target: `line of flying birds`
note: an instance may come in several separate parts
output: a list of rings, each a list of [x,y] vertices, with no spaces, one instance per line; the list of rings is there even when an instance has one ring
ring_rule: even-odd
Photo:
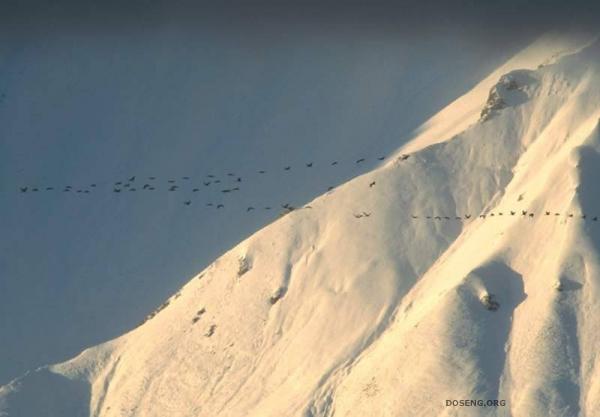
[[[537,214],[523,209],[520,213],[511,210],[507,212],[488,213],[475,216],[484,219],[488,217],[503,216],[519,216],[529,218],[534,218]],[[442,220],[468,220],[474,217],[470,214],[466,214],[463,216],[445,216],[435,215],[437,216],[429,215],[422,216],[411,214],[412,219]],[[564,213],[564,217],[571,218],[579,218],[584,220],[589,219],[593,221],[598,221],[598,216],[590,217],[585,214]],[[552,216],[557,217],[563,215],[559,212],[544,211],[544,212],[538,216]]]
[[[142,179],[134,175],[125,180],[117,181],[112,184],[112,192],[118,194],[124,192],[149,191],[155,191],[158,186],[156,182],[158,177],[152,176]],[[92,183],[86,187],[74,189],[70,184],[63,187],[57,187],[49,186],[45,187],[29,186],[22,186],[18,188],[21,193],[26,193],[44,191],[60,191],[67,193],[90,194],[93,189],[97,189],[98,183]],[[243,181],[242,177],[230,172],[226,174],[228,182],[234,185],[227,188],[223,188],[219,191],[224,194],[232,193],[240,190],[240,185]],[[214,175],[208,174],[202,182],[204,188],[215,185],[224,183]],[[181,190],[175,179],[167,179],[167,191],[174,192]],[[207,207],[225,208],[224,204],[205,203]],[[280,206],[286,211],[290,211],[296,209],[287,203]],[[407,154],[402,154],[396,159],[399,161],[405,161],[411,156]],[[363,164],[368,158],[360,158],[354,161],[355,164]],[[196,186],[190,190],[194,193],[199,192],[202,186]],[[313,162],[304,163],[306,168],[313,168]],[[289,165],[283,167],[283,171],[290,171],[293,167]],[[183,176],[180,180],[187,181],[192,180],[189,176]],[[188,199],[183,202],[184,205],[189,206],[193,203]],[[256,172],[261,175],[267,174],[267,170],[260,170]],[[329,166],[337,166],[340,161],[332,161]],[[247,212],[255,210],[255,207],[251,206],[245,208]],[[379,161],[385,160],[386,156],[381,156],[375,159]],[[265,206],[263,210],[271,210],[272,206]],[[327,191],[333,190],[335,186],[328,186]],[[374,181],[369,184],[369,187],[373,187],[376,183]],[[362,213],[361,217],[371,215]],[[310,206],[305,206],[305,208],[310,208]]]

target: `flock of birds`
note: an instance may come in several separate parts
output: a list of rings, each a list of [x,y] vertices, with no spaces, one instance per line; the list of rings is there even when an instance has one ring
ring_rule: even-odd
[[[118,194],[137,192],[151,192],[161,189],[170,192],[182,191],[184,187],[177,179],[171,178],[159,185],[160,180],[154,176],[142,178],[134,175],[126,179],[117,181],[109,184],[113,193]],[[187,190],[196,193],[200,192],[203,188],[218,187],[218,191],[223,195],[234,193],[240,190],[244,178],[232,172],[227,172],[223,180],[212,174],[206,175],[198,185],[185,187]],[[49,186],[43,187],[28,185],[19,187],[20,193],[55,192],[83,194],[89,194],[98,189],[100,184],[92,183],[86,186],[75,188],[71,185],[66,185],[62,187]],[[220,209],[226,208],[224,203],[218,203],[206,202],[205,206]],[[189,185],[195,181],[190,176],[184,176],[178,179]],[[280,206],[286,211],[291,211],[296,208],[287,203]],[[366,157],[355,160],[353,164],[360,165],[367,161]],[[406,161],[411,155],[403,154],[396,159],[400,161]],[[182,202],[186,206],[192,206],[193,200],[187,199]],[[308,169],[313,168],[314,162],[307,162],[303,166]],[[253,206],[247,206],[244,211],[249,212],[258,209]],[[284,172],[293,170],[291,165],[287,165],[282,168]],[[267,170],[258,170],[256,174],[263,175],[267,174]],[[329,166],[337,166],[340,162],[336,160],[331,162]],[[385,155],[375,158],[379,161],[386,160]],[[273,206],[264,206],[263,210],[272,210]],[[362,213],[360,217],[368,217],[371,213]],[[328,186],[327,191],[331,191],[336,187]],[[376,185],[375,180],[368,185],[372,187]],[[309,205],[303,208],[311,208]]]
[[[512,210],[507,212],[498,212],[496,213],[492,212],[475,216],[485,220],[487,217],[504,216],[518,216],[526,218],[533,218],[536,216],[536,212],[531,212],[527,210],[523,210],[519,213]],[[470,214],[466,214],[463,216],[440,216],[438,215],[434,216],[430,215],[422,216],[411,214],[412,219],[423,219],[443,221],[444,220],[468,220],[474,217]],[[590,220],[596,222],[598,221],[598,216],[590,217],[585,214],[580,214],[566,213],[562,214],[558,212],[546,211],[538,216],[551,216],[555,217],[562,216],[569,218],[579,218],[583,220]]]
[[[124,180],[117,181],[111,184],[112,192],[116,194],[140,191],[151,192],[159,189],[158,180],[156,176],[150,176],[143,179],[134,175]],[[191,187],[191,193],[200,192],[203,187],[219,187],[220,193],[227,194],[239,191],[243,178],[229,171],[226,175],[227,180],[222,180],[209,173],[202,181],[200,186]],[[454,220],[461,221],[477,217],[484,219],[489,217],[512,216],[519,216],[525,218],[534,218],[536,213],[525,210],[518,211],[511,210],[506,212],[493,212],[476,215],[466,214],[462,216],[423,215],[411,214],[413,220],[422,219],[440,221]],[[85,187],[77,189],[70,185],[62,187],[49,186],[45,187],[31,186],[20,186],[19,191],[24,194],[29,193],[59,191],[66,193],[88,194],[98,188],[99,184],[92,183]],[[538,216],[546,216],[576,218],[597,222],[599,217],[582,214],[564,213],[545,211]],[[169,192],[176,192],[182,190],[176,179],[167,179],[165,190]],[[355,219],[367,218],[371,216],[371,212],[362,211],[353,213]],[[225,208],[225,204],[207,202],[205,206],[220,209]],[[292,211],[297,208],[289,204],[280,204],[285,213]],[[403,154],[396,158],[398,162],[407,160],[411,155]],[[364,163],[368,158],[359,158],[353,162],[358,165]],[[255,206],[247,206],[244,211],[249,212],[257,210]],[[188,206],[192,205],[192,199],[183,200],[183,205]],[[182,176],[182,181],[191,183],[192,179],[188,176]],[[292,171],[292,166],[288,165],[283,167],[283,171]],[[307,162],[304,167],[313,168],[313,162]],[[256,173],[262,175],[268,174],[266,170],[260,170]],[[272,210],[274,206],[264,206],[262,210]],[[371,181],[368,188],[372,188],[376,185],[376,181]],[[386,160],[386,156],[381,156],[376,159],[380,161]],[[329,164],[336,167],[340,162],[334,161]],[[333,190],[335,186],[328,186],[327,191]],[[313,208],[307,205],[302,207],[306,209]],[[230,185],[224,188],[225,183]]]

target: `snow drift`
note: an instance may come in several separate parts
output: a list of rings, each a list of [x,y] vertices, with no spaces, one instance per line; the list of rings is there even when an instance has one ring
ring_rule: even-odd
[[[518,55],[474,89],[432,118],[410,144],[398,150],[396,158],[291,212],[224,254],[176,293],[139,327],[114,340],[87,350],[71,361],[38,369],[0,388],[0,416],[39,416],[310,416],[591,416],[600,414],[599,305],[598,257],[600,224],[591,219],[600,214],[600,203],[594,190],[600,159],[600,42],[588,37],[566,40],[545,37]],[[504,407],[446,407],[446,400],[505,400]]]

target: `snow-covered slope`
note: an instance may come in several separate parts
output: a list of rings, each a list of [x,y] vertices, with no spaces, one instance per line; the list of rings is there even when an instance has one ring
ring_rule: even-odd
[[[412,37],[358,30],[345,33],[272,28],[240,29],[234,24],[190,27],[159,18],[146,29],[110,35],[104,30],[81,33],[12,35],[3,25],[0,46],[0,308],[0,359],[0,385],[39,365],[64,361],[85,348],[116,337],[139,323],[145,315],[219,255],[277,218],[281,203],[300,204],[378,165],[375,156],[387,155],[411,138],[411,131],[531,41],[527,35],[510,36],[495,49],[486,42],[452,33]],[[156,175],[158,191],[114,194],[111,185],[134,175],[140,180]],[[210,173],[229,187],[229,171],[243,178],[239,192],[224,195],[216,185],[203,186]],[[87,194],[61,192],[64,185],[88,189],[92,182],[98,186]],[[171,193],[164,190],[168,179],[177,178],[181,190]],[[19,187],[30,185],[45,191],[20,193]],[[190,176],[189,184],[182,184],[181,176]],[[216,202],[226,206],[216,211]]]
[[[599,345],[598,252],[600,241],[600,202],[594,192],[600,157],[600,41],[583,36],[571,42],[540,40],[510,62],[529,64],[503,67],[483,98],[479,86],[443,111],[391,161],[292,211],[224,254],[164,303],[145,323],[119,338],[87,350],[71,361],[38,369],[0,388],[0,415],[101,416],[415,416],[593,416],[600,413],[600,364],[595,354]],[[446,400],[505,400],[502,407],[447,407]]]

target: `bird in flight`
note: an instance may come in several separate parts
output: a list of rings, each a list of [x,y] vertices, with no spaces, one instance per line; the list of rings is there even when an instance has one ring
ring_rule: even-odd
[[[361,163],[365,161],[365,158],[361,158],[356,161],[357,164]]]
[[[405,160],[409,158],[411,156],[407,154],[403,154],[400,156],[400,160]]]
[[[248,212],[254,210],[254,207],[250,206],[249,206],[246,211]]]
[[[286,166],[284,169],[285,171],[289,171],[291,168],[291,166]]]
[[[385,159],[385,156],[382,156],[378,158],[377,159],[381,161]]]
[[[222,204],[218,204],[217,207],[217,209],[224,208],[224,205]]]
[[[354,217],[357,218],[362,218],[363,216],[363,214],[356,214],[355,212]]]
[[[313,164],[311,161],[310,163],[306,163],[306,167],[310,168],[311,166],[312,168]]]
[[[188,206],[191,205],[191,201],[189,200],[185,201],[184,200],[184,204]]]
[[[133,176],[129,178],[129,182],[131,182],[135,181],[136,176]]]
[[[191,191],[194,192],[198,192],[199,190],[199,188],[195,188]]]
[[[20,191],[23,193],[26,193],[28,189],[28,187],[20,187]]]
[[[176,191],[178,187],[177,185],[172,185],[169,189],[169,191]]]
[[[206,181],[208,182],[203,182],[204,186],[209,186],[211,183],[211,181]]]
[[[363,216],[368,217],[371,215],[371,212],[368,212],[368,213],[364,211],[362,212]]]
[[[374,181],[370,183],[369,186],[370,188],[374,186],[375,186],[376,182]]]
[[[257,172],[260,174],[264,174],[267,172],[263,170],[261,170]]]
[[[336,161],[334,161],[330,164],[333,166],[337,165],[339,163]]]

